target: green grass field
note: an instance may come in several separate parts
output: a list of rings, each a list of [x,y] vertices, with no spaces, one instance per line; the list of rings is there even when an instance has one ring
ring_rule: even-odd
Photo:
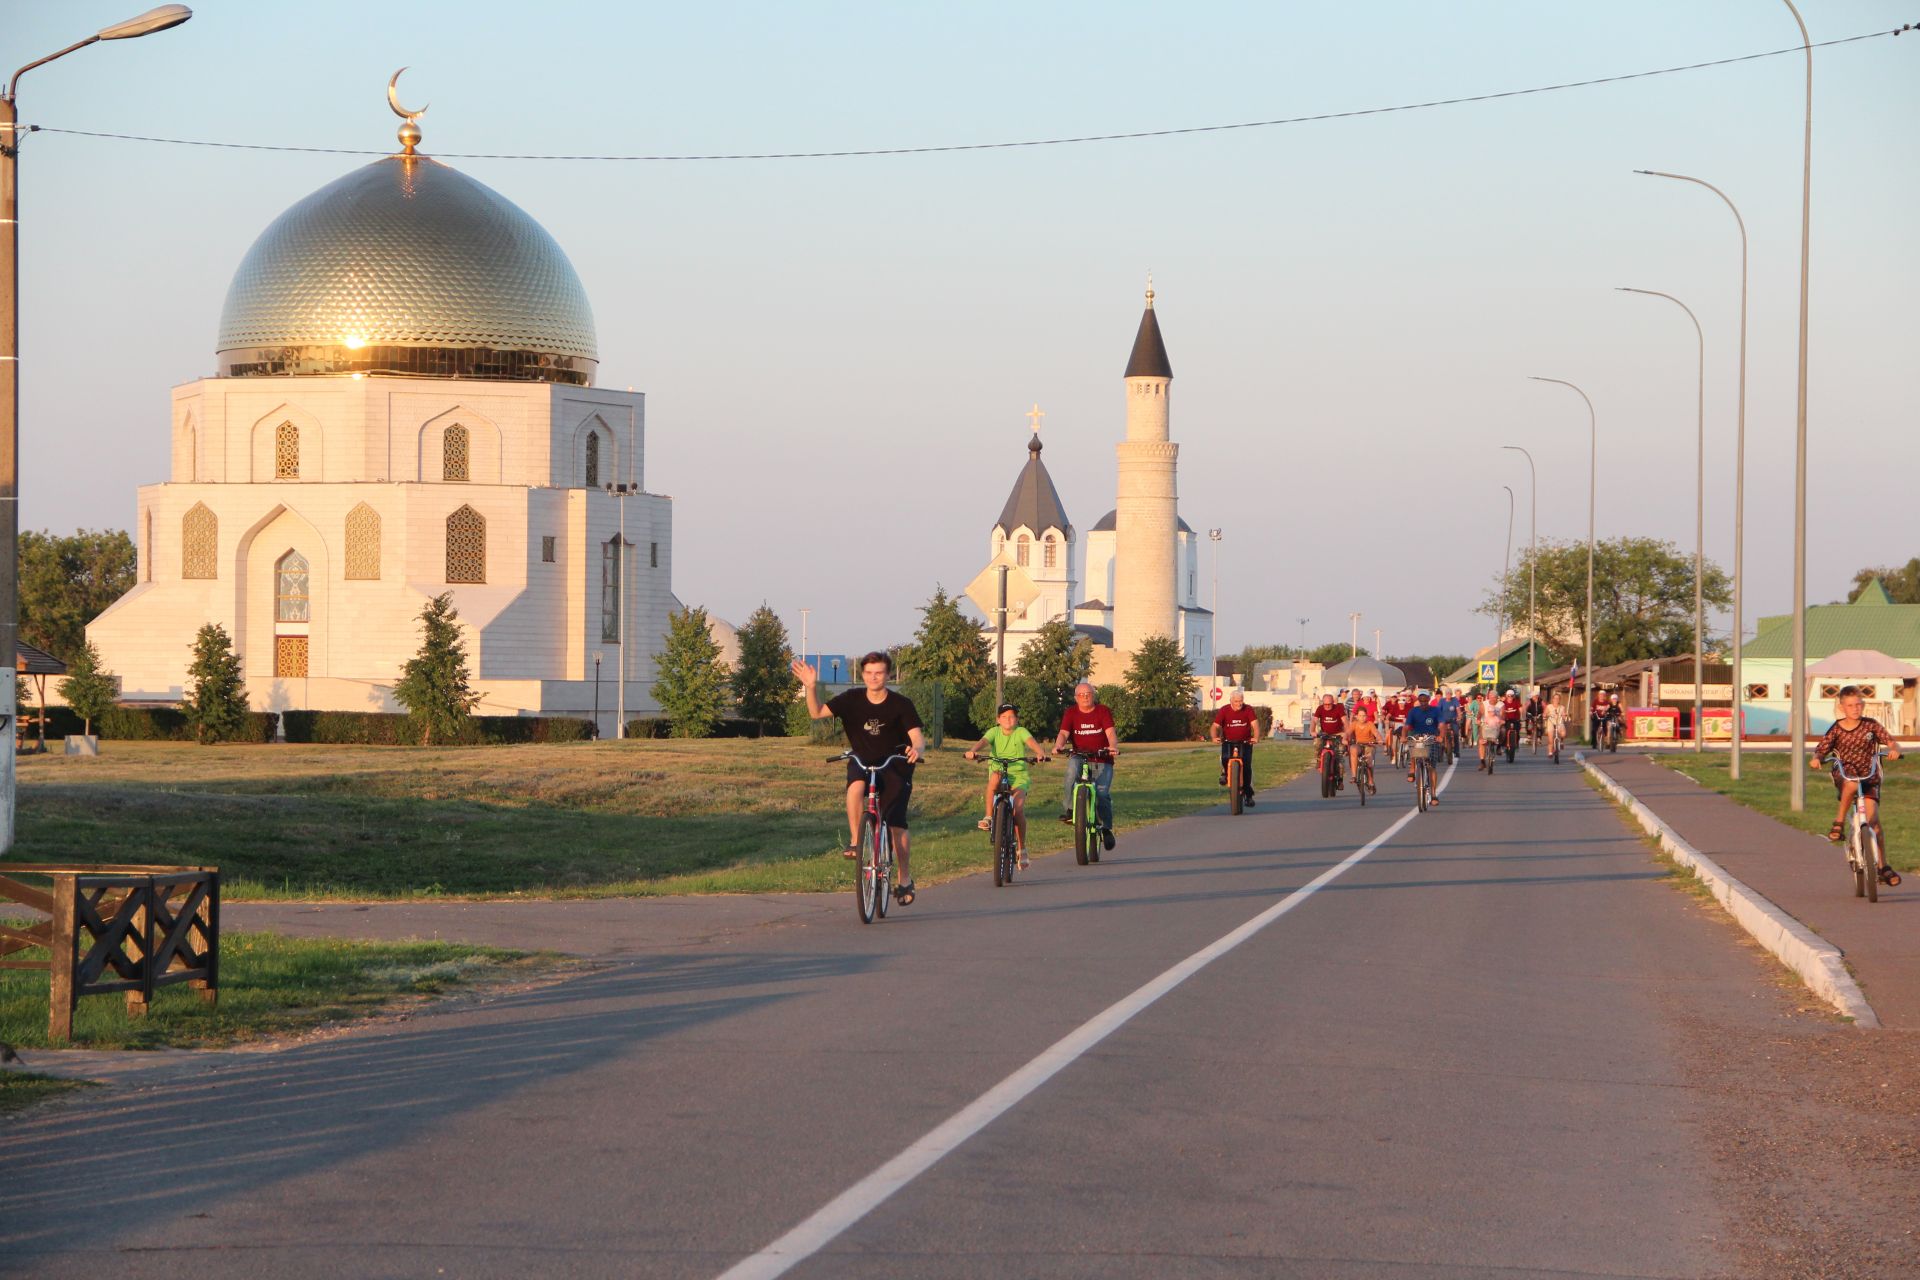
[[[1788,809],[1790,756],[1786,753],[1743,752],[1741,779],[1736,786],[1728,776],[1728,757],[1723,751],[1700,757],[1684,752],[1659,753],[1654,758],[1735,801],[1804,831],[1824,835],[1834,817],[1837,799],[1826,771],[1806,774],[1806,809],[1796,814]],[[1920,873],[1920,776],[1916,776],[1914,761],[1905,759],[1884,766],[1881,815],[1889,863],[1905,875]]]
[[[621,896],[716,892],[831,891],[847,885],[842,765],[824,763],[831,748],[796,739],[613,742],[439,749],[108,742],[98,759],[53,755],[20,759],[16,860],[218,865],[227,899],[398,898],[426,896]],[[918,769],[912,816],[914,874],[928,883],[991,867],[985,839],[973,826],[983,811],[984,768],[950,745]],[[1215,750],[1193,744],[1128,746],[1116,776],[1117,830],[1124,832],[1222,801]],[[1061,787],[1061,765],[1036,767],[1033,852],[1066,847],[1066,830],[1050,818]],[[1262,786],[1276,785],[1309,766],[1309,750],[1296,744],[1261,744],[1255,773]]]
[[[210,1007],[184,985],[161,989],[146,1017],[129,1018],[122,998],[112,994],[84,997],[76,1008],[72,1047],[96,1049],[147,1049],[161,1047],[215,1047],[305,1031],[326,1024],[367,1016],[412,998],[440,995],[462,985],[508,981],[550,971],[556,962],[550,958],[488,948],[437,942],[370,943],[328,939],[296,939],[267,934],[223,933],[221,940],[221,982],[217,1006]],[[43,972],[0,969],[0,1040],[21,1048],[47,1048],[48,976]]]

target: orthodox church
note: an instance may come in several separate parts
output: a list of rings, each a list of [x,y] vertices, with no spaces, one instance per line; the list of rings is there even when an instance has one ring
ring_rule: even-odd
[[[1011,563],[1026,572],[1039,591],[1025,609],[1009,615],[1007,649],[1012,656],[1049,621],[1065,618],[1094,642],[1094,678],[1117,683],[1143,639],[1157,635],[1175,637],[1196,673],[1207,673],[1213,658],[1213,617],[1197,600],[1199,541],[1177,510],[1177,445],[1170,437],[1170,387],[1172,375],[1149,284],[1145,307],[1123,376],[1126,398],[1126,436],[1116,447],[1118,466],[1116,505],[1088,531],[1083,549],[1043,460],[1037,412],[1027,460],[991,533],[990,564]]]
[[[401,152],[344,175],[285,210],[245,253],[223,304],[214,374],[173,388],[169,479],[137,490],[138,584],[87,628],[128,701],[180,699],[197,628],[217,621],[232,635],[254,708],[397,711],[390,690],[421,641],[420,612],[429,597],[452,592],[485,714],[586,713],[599,702],[611,711],[623,672],[628,713],[653,711],[654,661],[672,609],[672,501],[645,490],[645,395],[594,386],[599,354],[588,296],[567,257],[546,230],[498,192],[417,151],[417,115],[389,96],[403,124]]]

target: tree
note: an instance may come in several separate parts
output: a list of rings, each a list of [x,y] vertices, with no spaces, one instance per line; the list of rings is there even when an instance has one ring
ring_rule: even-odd
[[[81,648],[69,664],[68,675],[58,686],[59,693],[73,711],[83,717],[83,734],[92,735],[91,721],[104,715],[117,702],[118,690],[113,676],[101,668],[101,659],[96,647],[91,641],[83,641]]]
[[[1162,634],[1145,638],[1131,660],[1123,682],[1141,708],[1183,708],[1192,705],[1199,683],[1175,640]]]
[[[230,636],[220,624],[208,623],[199,629],[193,647],[193,660],[188,671],[188,687],[182,706],[197,741],[204,744],[237,738],[245,722],[248,707],[240,660],[233,650]]]
[[[66,537],[42,531],[23,531],[19,537],[17,565],[19,578],[19,638],[71,663],[85,644],[85,626],[135,585],[137,558],[133,540],[123,531],[82,529]]]
[[[1050,741],[1060,718],[1058,710],[1050,712],[1047,691],[1036,679],[1015,675],[1004,681],[1004,699],[1017,707],[1020,723],[1038,740],[1044,744]],[[996,722],[997,704],[993,685],[987,685],[975,695],[969,708],[973,722],[984,730]]]
[[[940,680],[945,686],[944,706],[948,709],[942,728],[947,735],[964,736],[976,727],[966,722],[970,703],[977,692],[993,683],[993,649],[981,626],[960,612],[958,598],[948,596],[938,585],[935,594],[924,607],[922,621],[911,643],[900,646],[894,653],[898,674],[905,680]]]
[[[1624,537],[1596,544],[1594,554],[1594,665],[1689,653],[1693,648],[1694,563],[1692,555],[1665,541],[1643,537]],[[1585,655],[1587,548],[1583,541],[1541,543],[1535,584],[1538,633],[1542,644],[1557,653]],[[1529,547],[1506,580],[1503,632],[1527,627]],[[1707,609],[1722,608],[1731,603],[1729,576],[1709,561],[1704,565],[1703,596]],[[1503,593],[1497,577],[1478,612],[1501,618]]]
[[[1904,567],[1871,567],[1862,569],[1854,575],[1852,587],[1848,594],[1849,601],[1855,599],[1871,579],[1878,576],[1894,604],[1920,604],[1920,556],[1909,560]]]
[[[1348,641],[1336,641],[1320,645],[1309,651],[1305,656],[1308,661],[1324,665],[1333,665],[1346,661],[1355,656],[1353,646]]]
[[[1141,716],[1138,702],[1123,685],[1107,684],[1097,687],[1095,695],[1097,703],[1107,706],[1114,718],[1117,737],[1123,741],[1132,741],[1140,728]]]
[[[423,627],[421,648],[405,665],[392,693],[396,701],[406,707],[423,746],[438,742],[457,742],[469,735],[471,714],[481,695],[471,687],[467,656],[451,591],[430,598],[419,617]]]
[[[1064,618],[1047,622],[1022,646],[1013,668],[1018,675],[1033,680],[1042,692],[1044,713],[1039,722],[1047,726],[1057,724],[1064,709],[1072,699],[1072,689],[1090,675],[1092,660],[1092,640],[1074,631],[1072,624]]]
[[[655,658],[658,677],[651,690],[671,725],[671,736],[678,738],[701,738],[711,736],[722,717],[729,699],[729,674],[710,631],[708,612],[701,606],[671,614],[662,652]]]
[[[799,691],[799,683],[791,673],[792,651],[784,625],[769,607],[761,605],[738,632],[739,660],[730,682],[742,717],[760,724],[768,734],[785,734],[787,714]]]

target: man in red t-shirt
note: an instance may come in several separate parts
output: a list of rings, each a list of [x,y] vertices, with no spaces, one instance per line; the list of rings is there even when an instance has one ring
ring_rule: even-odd
[[[1316,759],[1322,750],[1332,744],[1336,752],[1335,761],[1347,754],[1344,739],[1347,722],[1346,708],[1330,693],[1326,693],[1311,713],[1316,733]]]
[[[1227,785],[1226,765],[1231,757],[1238,756],[1242,765],[1241,781],[1244,800],[1247,805],[1254,804],[1254,788],[1252,780],[1252,748],[1257,739],[1259,726],[1255,709],[1246,705],[1243,690],[1236,686],[1230,693],[1228,701],[1215,712],[1210,737],[1221,746],[1221,786]]]
[[[1055,746],[1056,754],[1070,750],[1074,756],[1086,757],[1091,780],[1096,792],[1096,818],[1105,850],[1112,850],[1116,843],[1112,828],[1111,781],[1118,743],[1114,718],[1110,709],[1096,702],[1094,686],[1082,680],[1074,689],[1074,704],[1063,712]],[[1060,821],[1070,825],[1073,790],[1079,781],[1080,767],[1075,761],[1065,772],[1065,804]]]
[[[1403,733],[1406,714],[1413,704],[1411,697],[1404,690],[1390,695],[1382,705],[1381,711],[1387,738],[1387,748],[1397,756],[1399,737]]]

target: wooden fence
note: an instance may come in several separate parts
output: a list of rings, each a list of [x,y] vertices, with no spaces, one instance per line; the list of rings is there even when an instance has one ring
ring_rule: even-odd
[[[123,991],[129,1015],[145,1015],[157,988],[187,982],[209,1003],[216,1001],[218,984],[219,876],[217,868],[187,868],[126,865],[65,865],[0,863],[0,910],[11,901],[45,917],[31,924],[0,924],[0,969],[48,970],[50,977],[49,1039],[57,1045],[71,1039],[73,1012],[82,996]],[[47,960],[9,958],[34,948],[45,948]]]

